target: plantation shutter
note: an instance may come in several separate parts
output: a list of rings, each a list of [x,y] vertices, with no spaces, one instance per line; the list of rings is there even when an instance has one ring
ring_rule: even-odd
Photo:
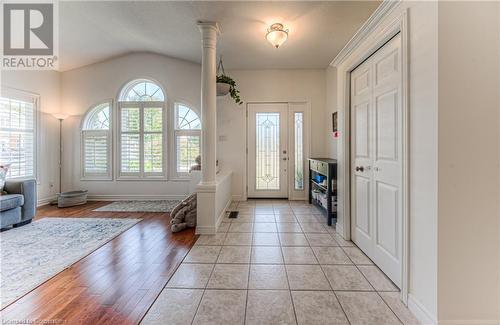
[[[26,177],[34,177],[36,173],[35,162],[36,139],[35,136],[35,105],[36,103],[34,99],[27,99],[26,101],[0,97],[0,165],[10,164],[9,172],[7,178]]]
[[[110,142],[109,131],[84,131],[84,166],[84,171],[85,175],[108,175],[109,158],[109,154],[108,149],[110,146],[109,142]]]

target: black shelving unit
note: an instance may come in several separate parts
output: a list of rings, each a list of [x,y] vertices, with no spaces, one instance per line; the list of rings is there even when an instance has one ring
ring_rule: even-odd
[[[309,158],[309,203],[320,207],[326,216],[328,225],[331,226],[336,223],[337,217],[336,209],[333,209],[333,198],[336,198],[337,194],[337,190],[336,186],[337,180],[337,162],[335,159],[323,158]],[[325,208],[318,200],[313,198],[313,190],[318,189],[321,193],[326,194],[326,199],[327,203]],[[315,180],[317,175],[321,175],[326,178],[326,183],[319,183]]]

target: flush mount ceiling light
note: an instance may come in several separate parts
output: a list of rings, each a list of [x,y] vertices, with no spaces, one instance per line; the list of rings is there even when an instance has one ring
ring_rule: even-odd
[[[276,48],[278,48],[287,40],[288,36],[288,29],[285,30],[283,24],[279,23],[273,23],[268,30],[266,35],[266,39]]]

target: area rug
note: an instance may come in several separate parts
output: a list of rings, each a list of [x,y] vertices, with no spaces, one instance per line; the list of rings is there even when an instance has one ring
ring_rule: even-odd
[[[174,207],[181,201],[179,200],[149,200],[145,201],[120,201],[114,202],[94,210],[92,211],[105,212],[171,212]]]
[[[0,233],[0,254],[1,258],[0,277],[0,306],[3,308],[57,274],[139,222],[142,219],[90,218],[45,218],[22,227],[9,230]]]

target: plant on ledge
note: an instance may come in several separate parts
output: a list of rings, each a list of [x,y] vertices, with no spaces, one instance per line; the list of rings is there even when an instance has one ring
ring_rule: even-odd
[[[224,69],[222,61],[222,57],[220,57],[217,69],[217,76],[216,80],[217,84],[217,96],[224,96],[229,93],[231,97],[235,102],[237,104],[241,105],[243,102],[240,97],[240,93],[236,86],[236,82],[230,77],[226,75]]]

